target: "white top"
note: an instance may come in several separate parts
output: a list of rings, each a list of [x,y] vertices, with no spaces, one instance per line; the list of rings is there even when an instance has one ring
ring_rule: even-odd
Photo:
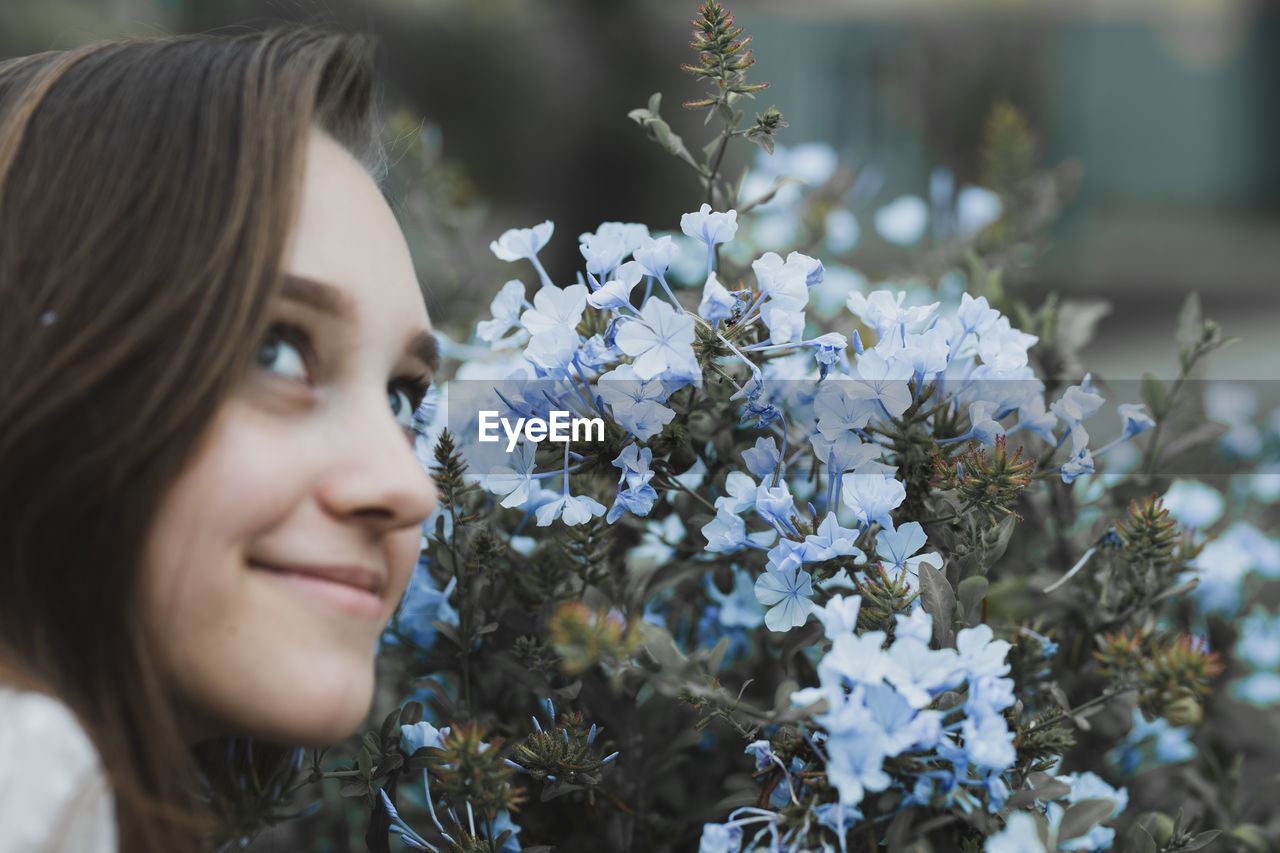
[[[63,703],[44,695],[0,686],[0,853],[60,853],[67,850],[88,853],[117,853],[117,837],[113,796],[96,750],[75,716]]]

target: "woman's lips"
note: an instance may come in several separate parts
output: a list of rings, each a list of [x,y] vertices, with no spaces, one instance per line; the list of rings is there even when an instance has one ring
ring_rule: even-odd
[[[380,619],[384,617],[385,606],[380,594],[384,586],[384,576],[374,570],[355,565],[276,564],[251,561],[250,567],[270,574],[304,594],[312,596],[344,611],[363,618]]]

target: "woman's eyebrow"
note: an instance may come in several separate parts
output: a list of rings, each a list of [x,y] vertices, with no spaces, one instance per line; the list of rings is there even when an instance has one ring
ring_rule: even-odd
[[[407,346],[407,351],[425,364],[431,374],[438,372],[439,364],[439,353],[438,346],[435,336],[429,332],[422,332],[414,337]]]
[[[343,319],[351,319],[355,314],[355,306],[350,297],[335,286],[307,277],[294,274],[284,274],[281,293],[284,298],[304,304],[321,312]],[[439,348],[435,337],[431,332],[423,331],[414,336],[406,346],[406,352],[422,362],[433,375],[439,367]]]
[[[348,319],[354,316],[354,306],[350,298],[340,290],[332,285],[310,278],[293,274],[284,274],[281,293],[284,298],[305,304],[319,311],[339,318]]]

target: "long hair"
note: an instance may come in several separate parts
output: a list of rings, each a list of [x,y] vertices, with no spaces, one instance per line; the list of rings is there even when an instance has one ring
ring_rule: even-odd
[[[161,853],[191,850],[208,821],[193,798],[195,767],[172,703],[164,691],[154,649],[164,639],[148,636],[139,586],[140,554],[158,505],[199,446],[215,413],[246,370],[264,331],[298,204],[308,135],[318,125],[362,158],[371,151],[371,62],[363,38],[293,30],[228,37],[198,36],[116,41],[0,62],[0,681],[53,693],[76,712],[100,752],[116,798],[121,850]]]

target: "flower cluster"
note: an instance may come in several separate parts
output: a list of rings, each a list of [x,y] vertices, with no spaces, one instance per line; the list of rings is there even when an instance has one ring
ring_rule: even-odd
[[[1185,410],[1191,371],[1223,338],[1190,301],[1181,318],[1182,372],[1169,383],[1145,376],[1132,402],[1119,385],[1085,373],[1080,328],[1093,322],[1065,302],[1028,306],[1001,267],[1034,256],[1037,229],[1058,206],[1056,176],[1033,172],[1029,130],[1010,107],[992,114],[981,189],[935,170],[926,192],[884,200],[875,164],[847,169],[828,146],[775,144],[785,123],[771,106],[744,130],[742,104],[756,94],[746,37],[719,3],[707,2],[695,23],[696,75],[715,89],[693,106],[724,127],[709,145],[691,150],[659,116],[660,95],[630,114],[656,142],[696,171],[707,202],[680,216],[678,232],[613,221],[577,236],[579,270],[542,262],[557,231],[550,221],[500,234],[489,249],[514,270],[467,341],[442,347],[461,364],[417,419],[441,495],[409,593],[382,646],[437,721],[397,718],[367,738],[342,783],[412,848],[497,851],[522,844],[741,851],[902,849],[1017,850],[1185,849],[1212,839],[1197,824],[1248,810],[1228,792],[1242,778],[1198,727],[1231,713],[1230,696],[1262,708],[1275,701],[1276,617],[1256,607],[1234,636],[1223,626],[1264,583],[1280,576],[1280,553],[1263,520],[1234,510],[1242,490],[1266,500],[1256,481],[1231,480],[1223,491],[1185,474],[1169,485],[1161,463],[1218,440],[1220,431],[1186,427],[1205,413]],[[853,267],[863,221],[895,259],[926,243],[931,254],[914,272],[873,284]],[[1259,407],[1215,391],[1230,458],[1265,452],[1271,435],[1253,423]],[[1222,792],[1187,822],[1156,811],[1138,820],[1125,809],[1179,796],[1171,777],[1203,774],[1202,764],[1221,773],[1194,790]],[[725,147],[737,137],[763,149],[744,182],[722,175]],[[1227,691],[1218,682],[1240,661],[1252,674]]]

